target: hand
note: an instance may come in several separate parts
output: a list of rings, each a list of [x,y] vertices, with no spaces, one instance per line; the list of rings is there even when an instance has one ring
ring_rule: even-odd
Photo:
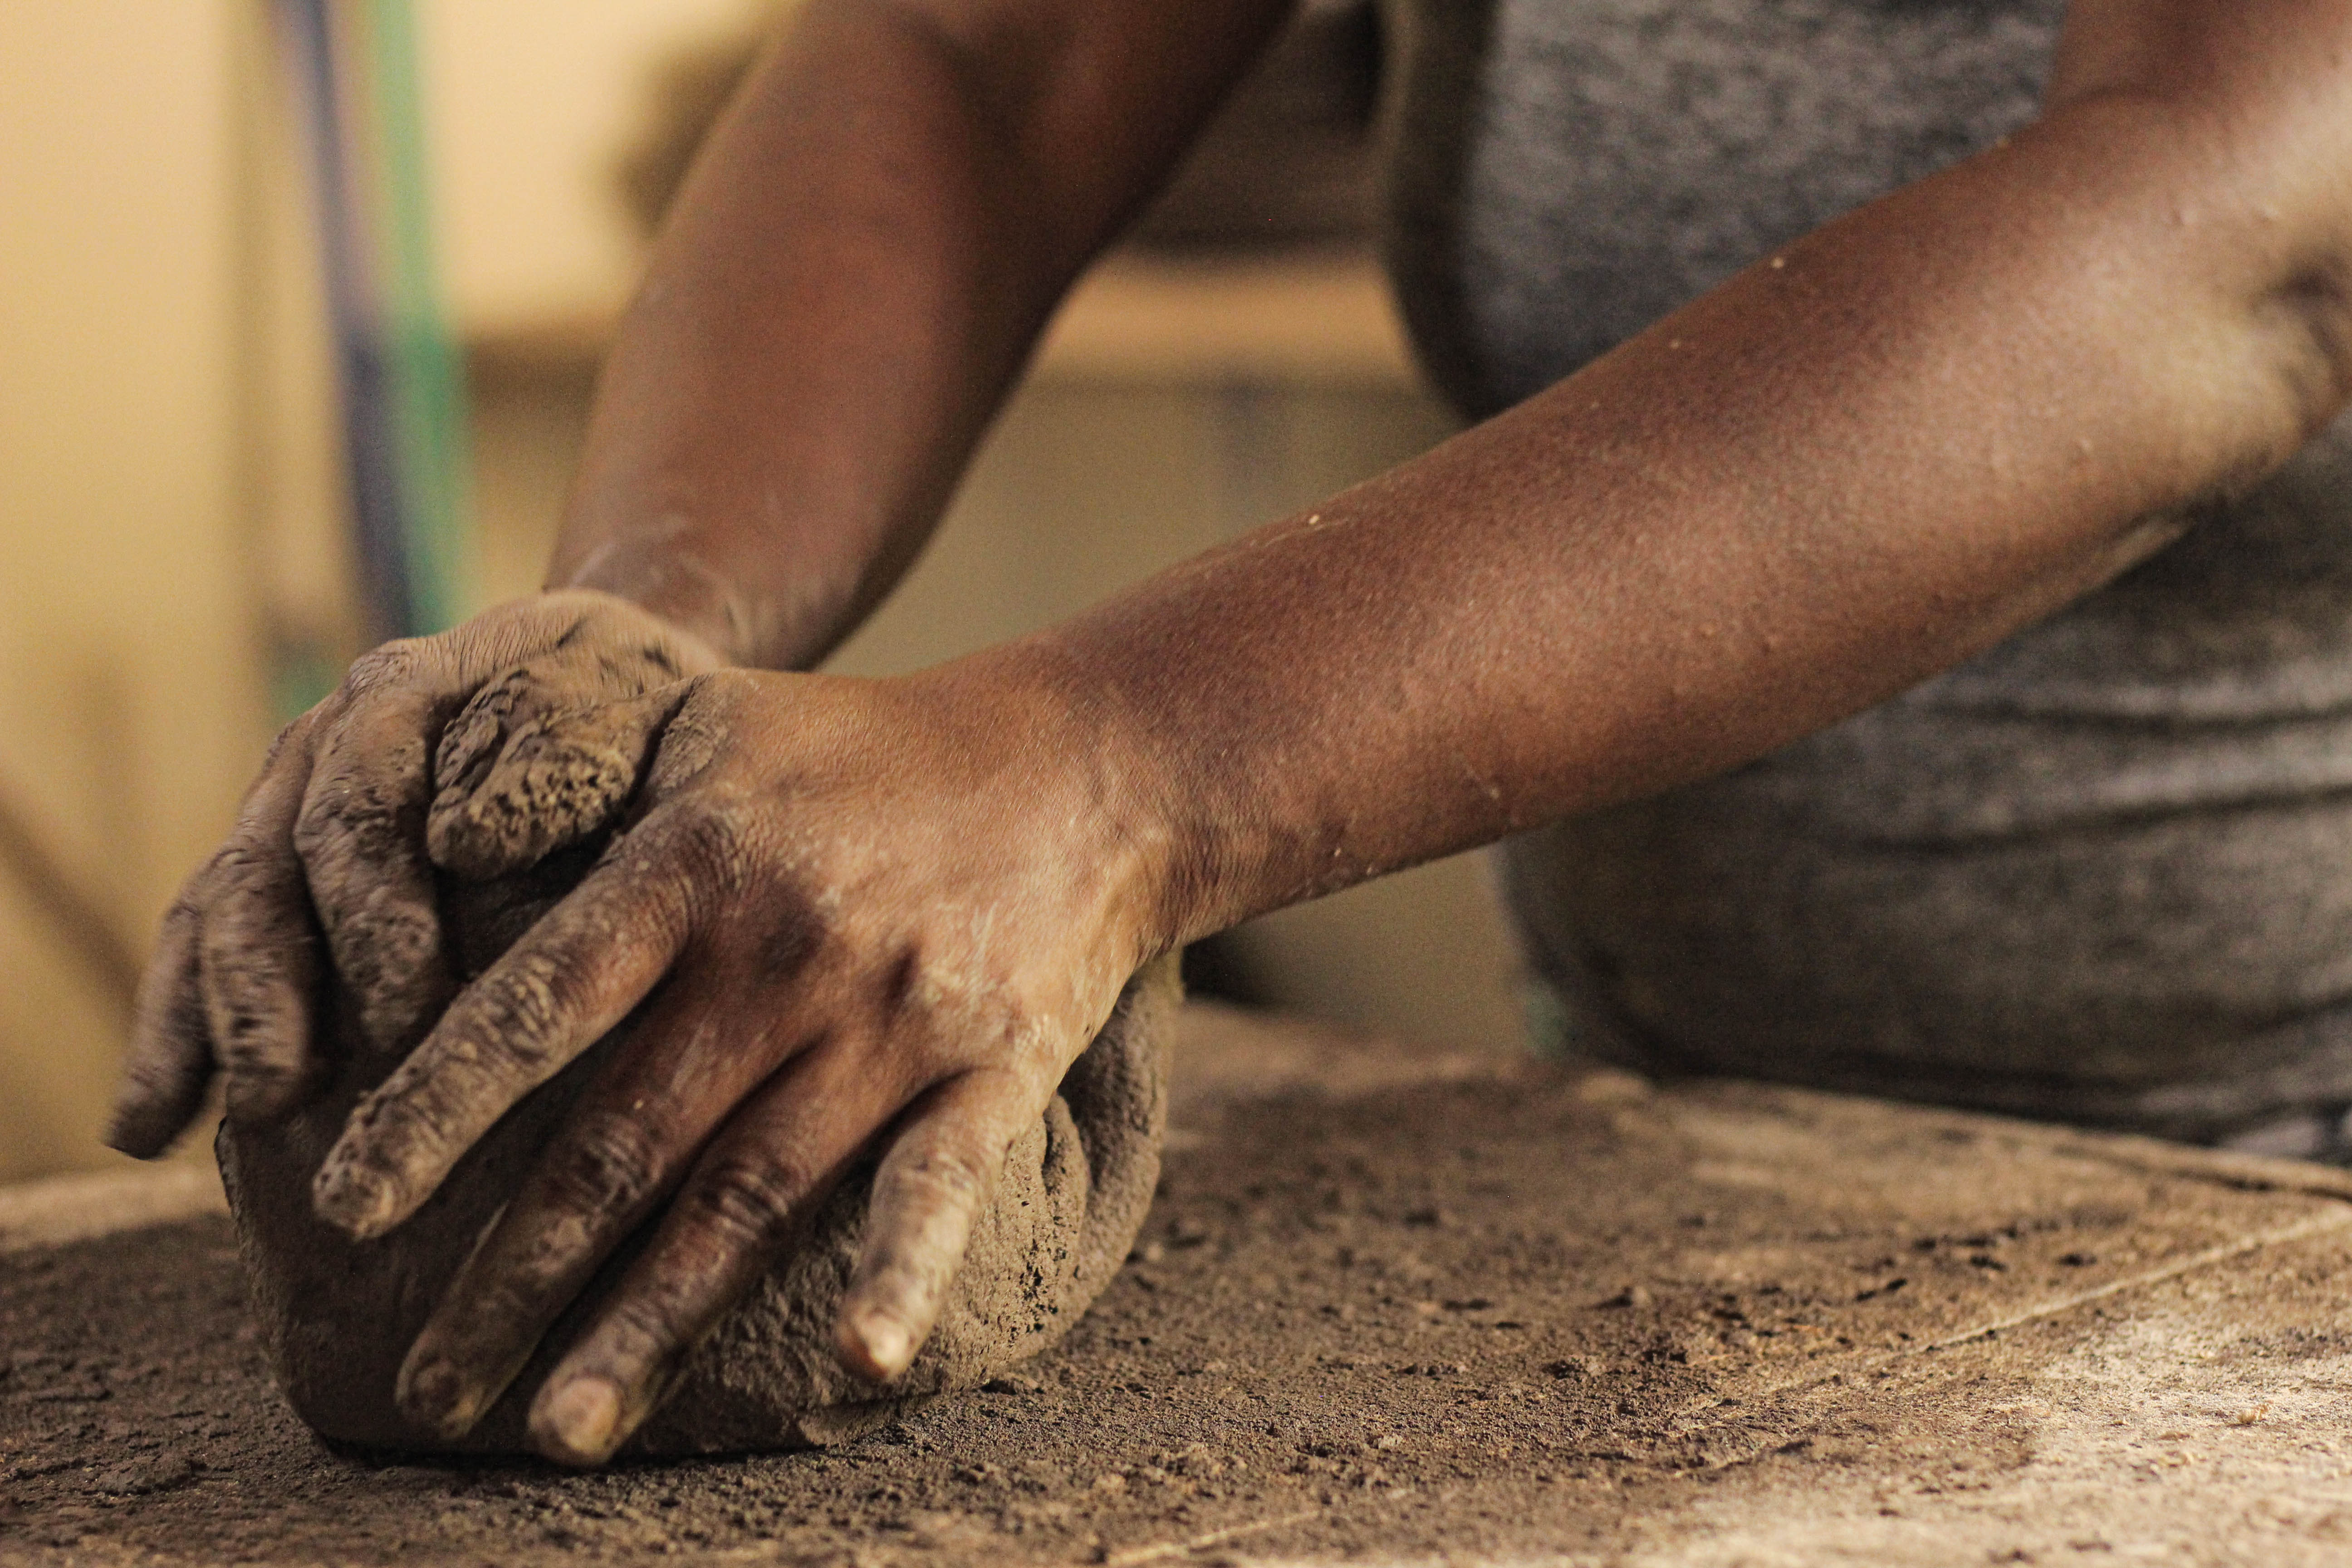
[[[559,744],[572,727],[661,738],[635,817],[583,882],[460,995],[415,1053],[355,1110],[313,1189],[319,1213],[362,1239],[399,1226],[506,1111],[643,1005],[624,1054],[608,1062],[438,1304],[405,1361],[396,1394],[407,1417],[455,1437],[480,1418],[614,1247],[652,1218],[651,1239],[593,1310],[531,1405],[530,1432],[542,1453],[567,1463],[601,1463],[651,1411],[685,1355],[766,1270],[860,1152],[883,1142],[861,1258],[844,1300],[835,1344],[850,1370],[880,1381],[904,1372],[930,1330],[1013,1136],[1036,1120],[1140,963],[1157,950],[1150,892],[1160,837],[1138,834],[1097,733],[1051,701],[951,670],[898,682],[726,672],[550,724]]]
[[[641,737],[614,737],[574,717],[722,665],[709,646],[616,597],[576,589],[498,607],[444,635],[390,643],[356,660],[339,690],[280,733],[225,847],[187,882],[167,917],[143,984],[108,1142],[142,1158],[161,1152],[197,1111],[215,1070],[226,1077],[227,1114],[261,1121],[289,1110],[323,1074],[310,1016],[323,975],[320,939],[353,1002],[363,1038],[383,1051],[406,1045],[455,990],[436,918],[427,838],[439,863],[466,875],[494,876],[608,825],[629,797],[642,768]]]

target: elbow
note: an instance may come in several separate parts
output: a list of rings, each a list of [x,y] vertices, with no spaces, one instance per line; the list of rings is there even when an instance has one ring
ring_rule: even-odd
[[[2288,416],[2306,436],[2326,426],[2352,401],[2352,12],[2336,0],[2079,0],[2071,9],[2043,116],[2089,131],[2104,179],[2154,201],[2143,209],[2149,257],[2170,269],[2180,306],[2197,313],[2223,309]]]
[[[2352,245],[2338,243],[2318,254],[2298,258],[2256,303],[2255,315],[2276,351],[2280,381],[2307,437],[2331,423],[2352,399]]]

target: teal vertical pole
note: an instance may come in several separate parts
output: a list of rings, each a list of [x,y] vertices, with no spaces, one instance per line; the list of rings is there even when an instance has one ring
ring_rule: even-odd
[[[394,416],[396,458],[402,480],[412,634],[441,630],[460,621],[471,608],[473,552],[467,504],[468,475],[465,390],[460,356],[443,308],[434,243],[418,40],[413,0],[366,0],[379,194],[384,342]]]

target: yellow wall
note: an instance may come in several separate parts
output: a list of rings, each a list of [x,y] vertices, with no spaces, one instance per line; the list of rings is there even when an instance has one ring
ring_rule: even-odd
[[[245,591],[236,275],[235,26],[226,0],[79,0],[0,6],[0,784],[141,946],[184,868],[223,832],[268,731]],[[0,1175],[102,1163],[95,1137],[121,1022],[99,988],[29,919],[14,888],[0,889]]]
[[[775,0],[416,0],[436,190],[451,304],[462,323],[475,330],[607,310],[634,284],[639,245],[614,178],[618,155],[643,132],[655,107],[655,78],[664,58],[712,38],[732,36],[775,9]]]

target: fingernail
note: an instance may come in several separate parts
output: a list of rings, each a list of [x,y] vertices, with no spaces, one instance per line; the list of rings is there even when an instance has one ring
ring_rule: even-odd
[[[123,1104],[112,1109],[101,1140],[108,1147],[137,1158],[149,1159],[160,1152],[164,1141],[157,1136],[152,1129],[156,1117],[145,1108]]]
[[[542,1436],[565,1452],[556,1457],[578,1463],[601,1463],[614,1445],[621,1410],[618,1389],[601,1377],[583,1376],[565,1384],[546,1400],[540,1419],[533,1422]]]
[[[893,1318],[877,1312],[862,1316],[857,1324],[857,1332],[871,1363],[887,1377],[895,1377],[905,1371],[913,1355],[911,1338],[905,1326]]]
[[[318,1216],[358,1240],[370,1239],[390,1227],[395,1200],[392,1184],[381,1174],[360,1167],[329,1165],[322,1168],[313,1182],[313,1205]]]
[[[438,1356],[404,1366],[395,1393],[396,1402],[405,1415],[446,1437],[456,1438],[470,1429],[478,1417],[477,1400],[453,1363]]]

